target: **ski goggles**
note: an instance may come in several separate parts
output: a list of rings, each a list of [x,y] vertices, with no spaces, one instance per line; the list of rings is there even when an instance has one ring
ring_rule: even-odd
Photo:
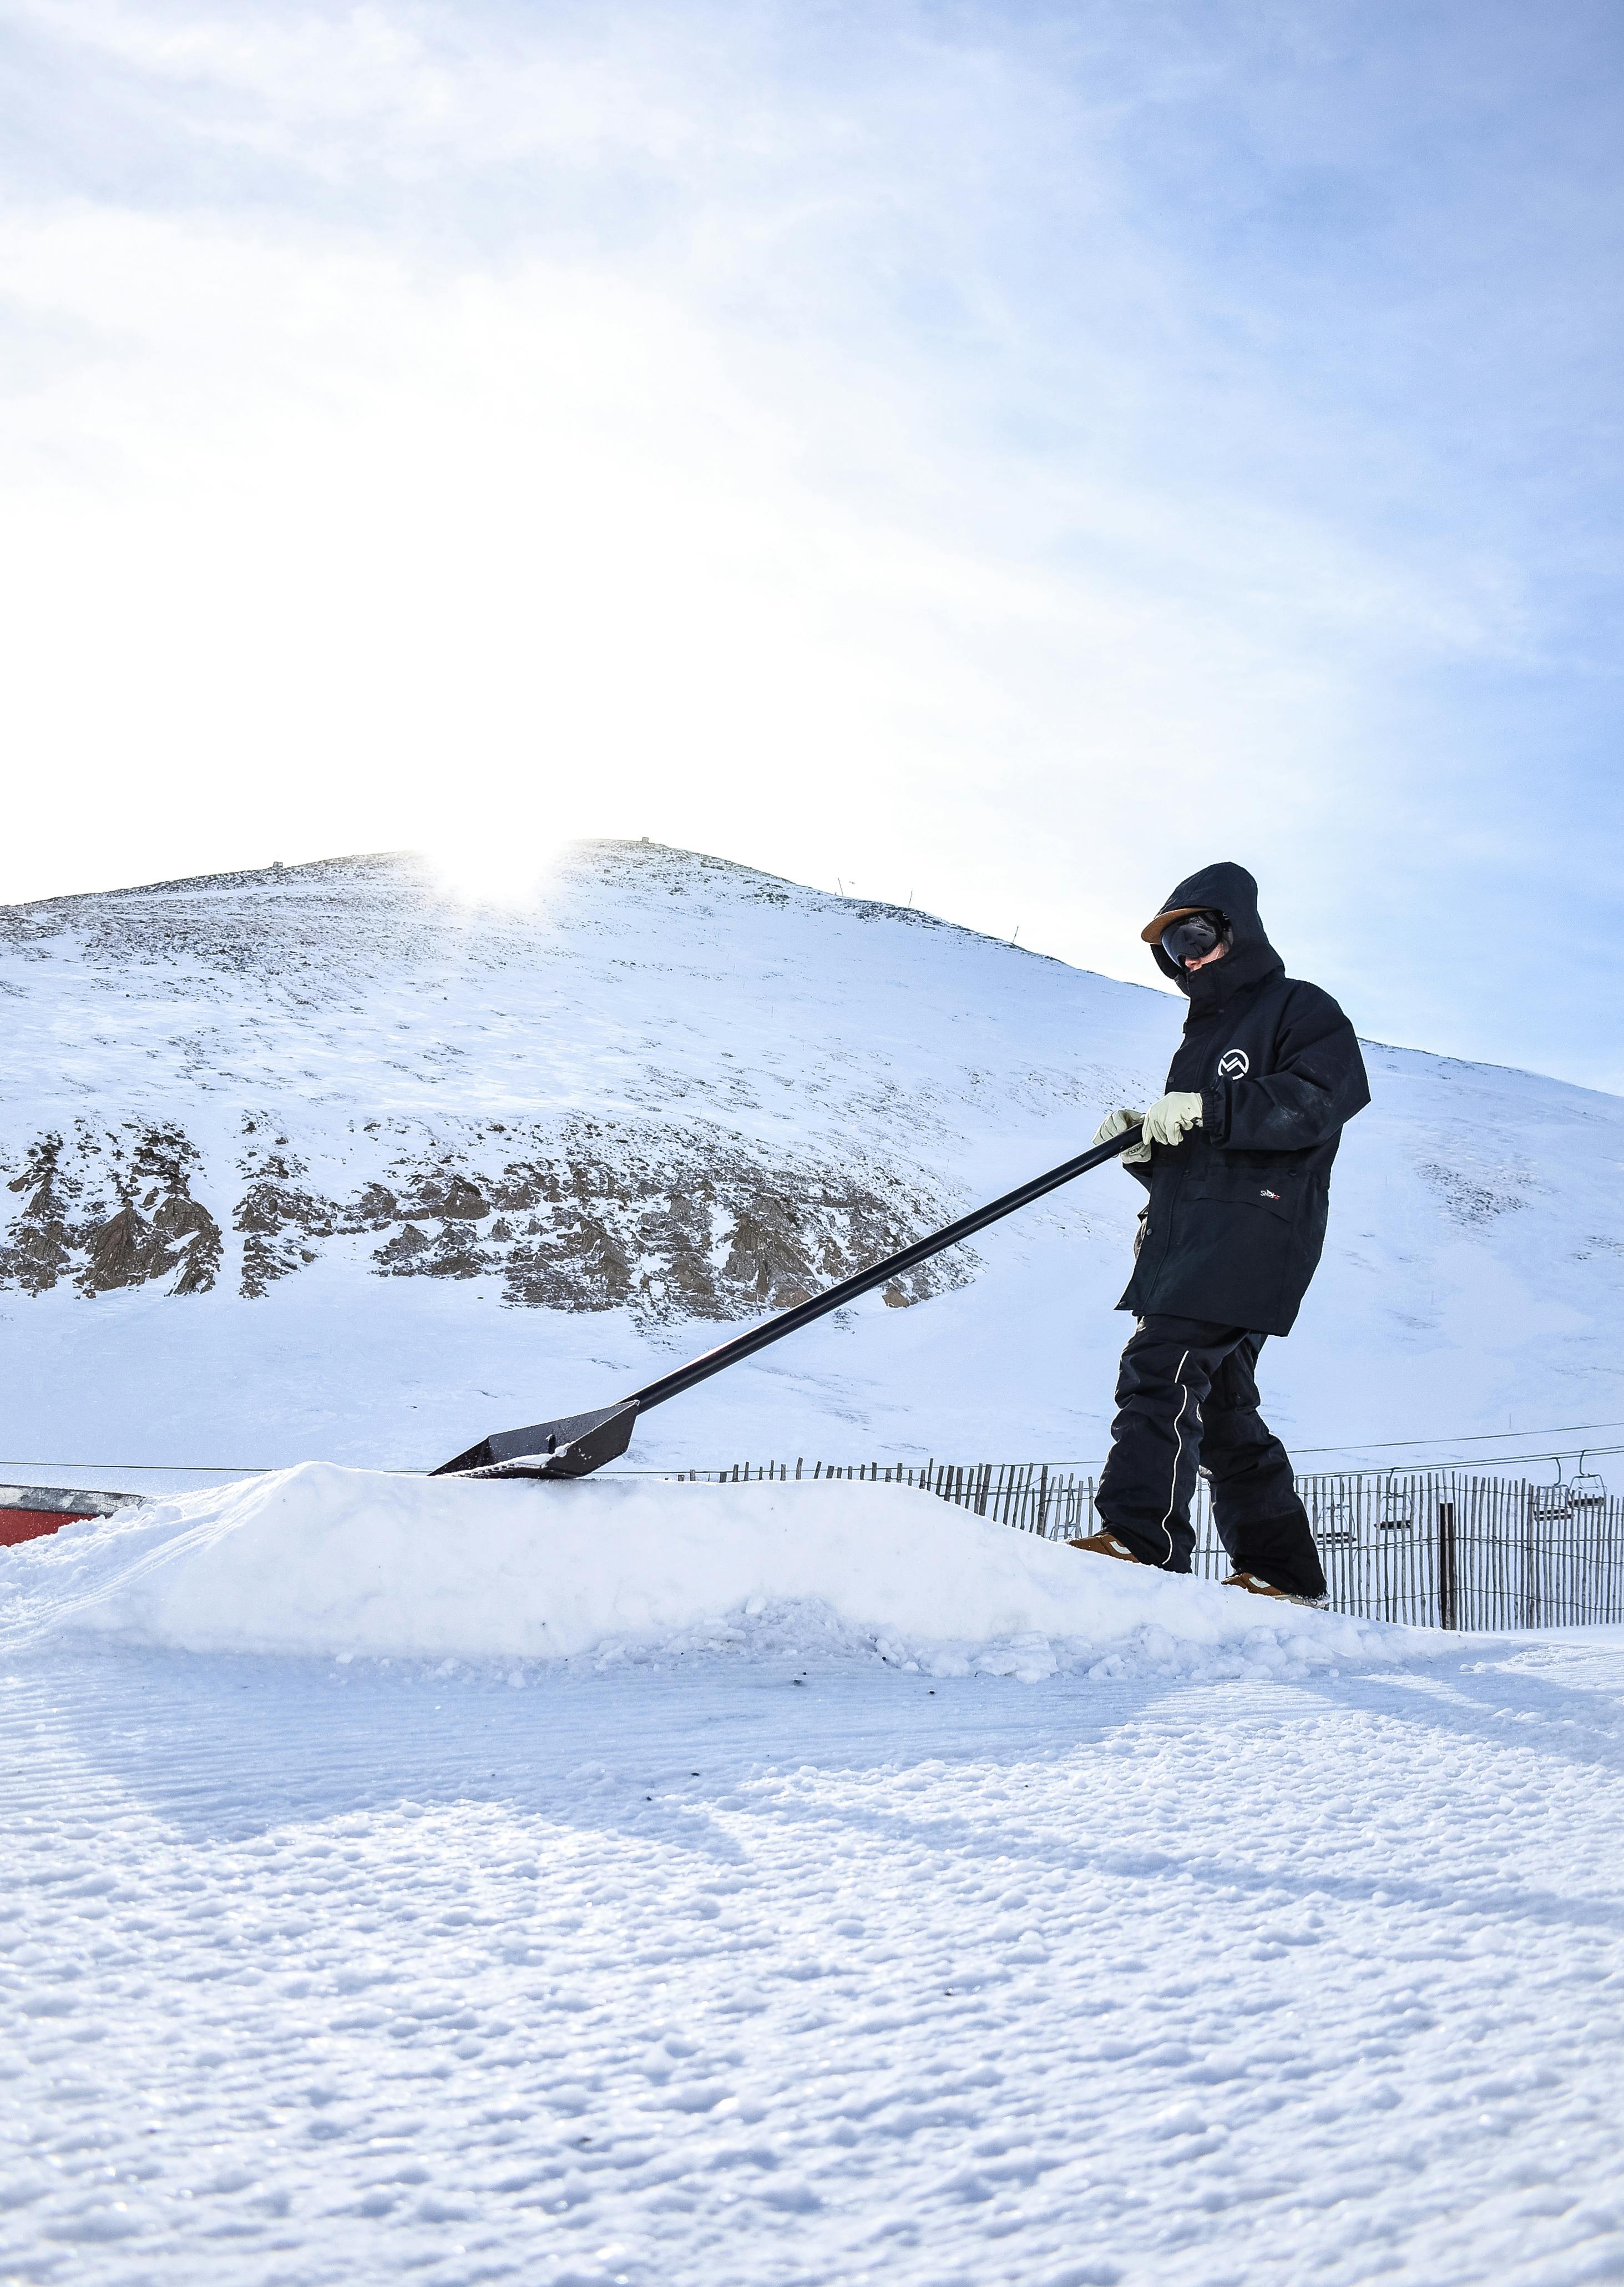
[[[1161,947],[1176,964],[1182,966],[1193,960],[1199,960],[1213,952],[1220,944],[1228,944],[1231,933],[1226,918],[1216,910],[1202,910],[1185,916],[1168,924],[1158,939]]]

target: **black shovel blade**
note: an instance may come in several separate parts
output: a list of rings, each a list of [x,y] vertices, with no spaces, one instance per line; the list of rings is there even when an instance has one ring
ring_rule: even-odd
[[[456,1476],[484,1480],[509,1477],[549,1478],[584,1476],[622,1454],[628,1445],[638,1409],[635,1400],[624,1400],[611,1407],[514,1430],[494,1433],[430,1474]]]

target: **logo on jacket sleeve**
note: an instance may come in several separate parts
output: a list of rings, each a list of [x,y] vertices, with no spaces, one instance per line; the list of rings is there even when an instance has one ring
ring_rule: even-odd
[[[1250,1072],[1250,1060],[1246,1052],[1239,1049],[1231,1049],[1219,1058],[1217,1069],[1220,1076],[1230,1079],[1237,1079],[1244,1076]]]

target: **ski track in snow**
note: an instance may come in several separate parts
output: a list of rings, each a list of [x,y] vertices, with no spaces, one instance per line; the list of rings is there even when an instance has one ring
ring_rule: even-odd
[[[465,1669],[49,1646],[9,1662],[4,1681],[2,2101],[11,2151],[0,2187],[0,2278],[74,2283],[578,2282],[1086,2283],[1415,2280],[1572,2283],[1624,2273],[1619,2114],[1624,1941],[1618,1871],[1624,1631],[1503,1642],[1461,1640],[1420,1669],[1272,1683],[933,1679],[831,1658],[541,1674],[523,1690]]]

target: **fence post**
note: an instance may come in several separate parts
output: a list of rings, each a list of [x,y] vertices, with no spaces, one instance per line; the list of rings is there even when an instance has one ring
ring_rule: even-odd
[[[1455,1500],[1451,1499],[1439,1501],[1437,1509],[1439,1627],[1446,1630],[1458,1629],[1457,1570],[1457,1548]]]

